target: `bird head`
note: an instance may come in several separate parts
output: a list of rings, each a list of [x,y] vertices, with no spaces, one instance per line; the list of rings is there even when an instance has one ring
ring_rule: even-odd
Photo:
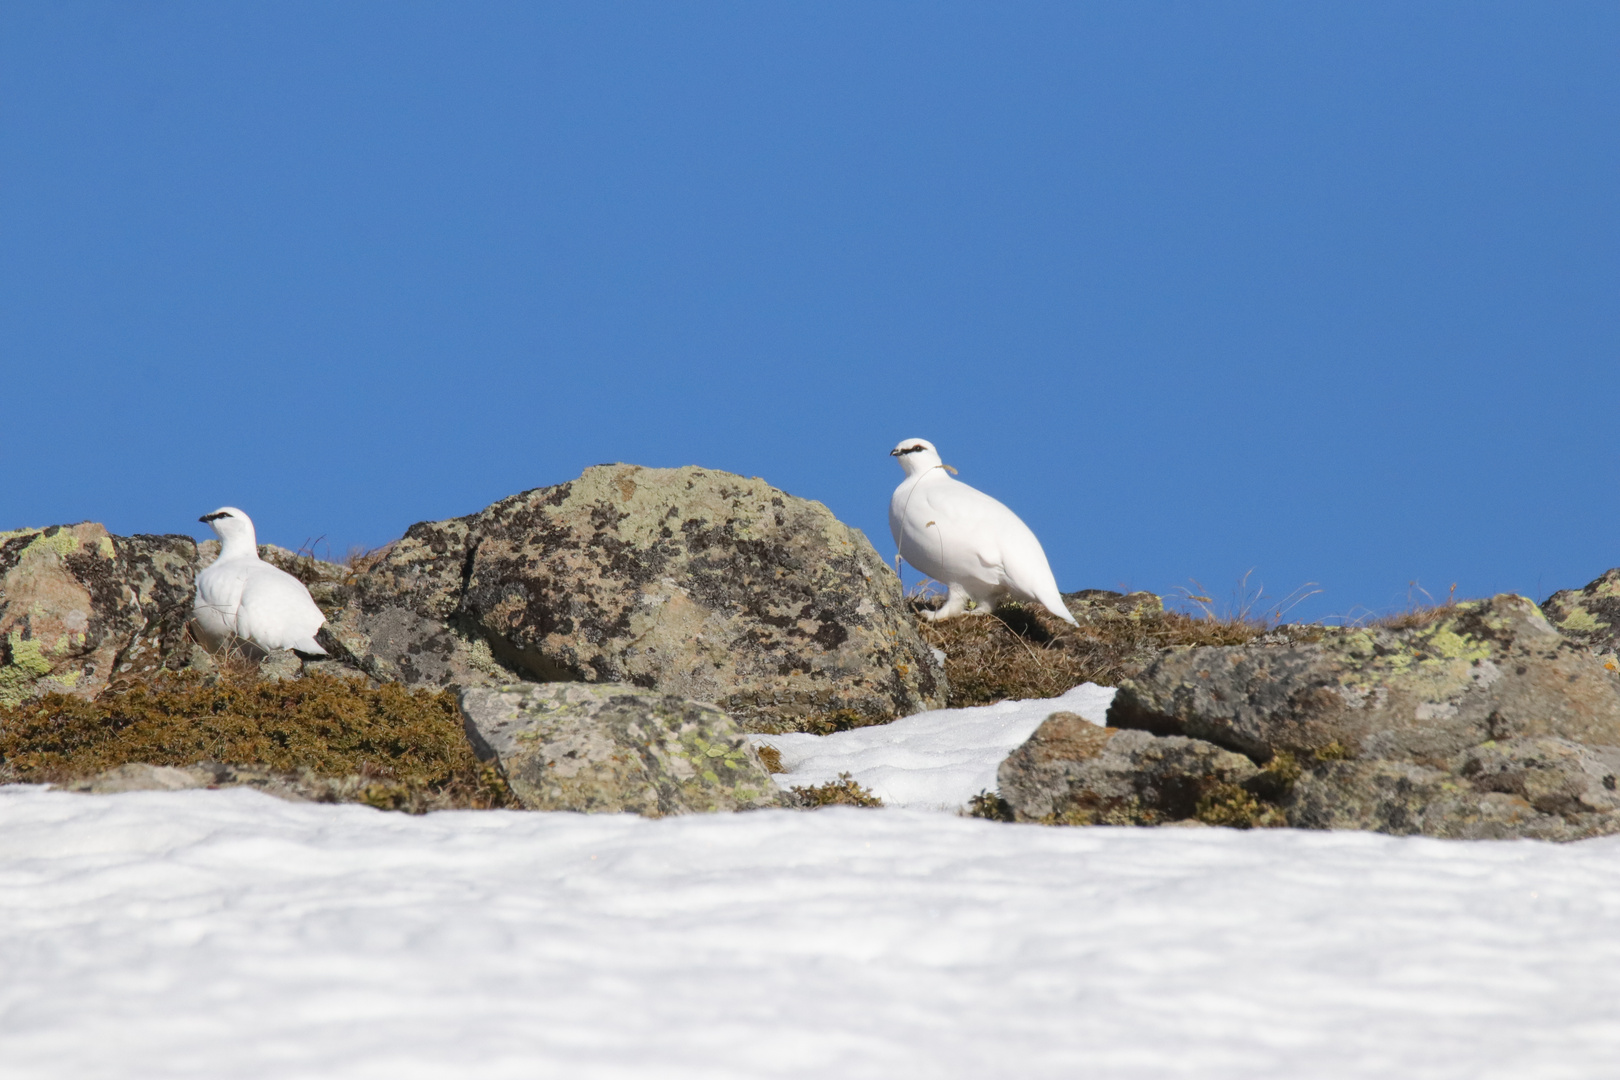
[[[248,550],[256,550],[256,535],[254,526],[250,518],[242,510],[232,507],[222,507],[215,511],[202,516],[198,520],[209,525],[224,547],[234,548],[244,543]]]
[[[903,440],[890,452],[899,462],[908,477],[916,476],[928,470],[942,465],[942,461],[933,444],[923,439],[912,438]]]

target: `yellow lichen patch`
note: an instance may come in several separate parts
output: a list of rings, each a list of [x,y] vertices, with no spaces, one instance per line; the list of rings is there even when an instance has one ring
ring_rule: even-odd
[[[1419,634],[1417,640],[1427,651],[1434,653],[1436,657],[1451,660],[1458,660],[1470,663],[1490,658],[1492,651],[1488,643],[1457,633],[1451,625],[1443,624],[1428,634]],[[1432,658],[1425,658],[1425,662],[1438,662]]]
[[[1568,632],[1580,633],[1595,632],[1606,628],[1606,624],[1595,618],[1590,612],[1583,608],[1575,608],[1566,617],[1559,621],[1558,626]]]
[[[21,554],[22,559],[38,558],[49,555],[60,557],[75,553],[79,547],[78,537],[68,529],[64,528],[51,535],[42,534],[25,546]]]

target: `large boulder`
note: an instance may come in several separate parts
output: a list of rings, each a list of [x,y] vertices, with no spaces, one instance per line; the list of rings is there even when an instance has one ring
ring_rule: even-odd
[[[179,667],[190,660],[190,644],[185,632],[192,596],[196,551],[194,541],[184,536],[114,537],[100,524],[85,523],[0,533],[0,707],[13,706],[51,691],[93,696],[118,677],[140,677],[163,667]]]
[[[648,816],[754,809],[780,805],[776,787],[742,730],[724,713],[713,706],[623,684],[574,682],[465,688],[458,695],[467,735],[480,759],[497,764],[514,794],[527,809],[590,812],[633,812]]]
[[[1579,590],[1558,591],[1541,606],[1549,621],[1562,633],[1599,654],[1611,670],[1620,670],[1620,568],[1614,568]]]
[[[762,481],[698,468],[662,469],[611,465],[592,467],[574,481],[515,495],[465,519],[418,524],[352,582],[329,613],[329,635],[356,664],[375,676],[438,684],[487,685],[519,678],[540,681],[619,682],[717,704],[753,730],[823,730],[881,722],[945,704],[944,672],[917,632],[895,576],[860,532],[842,524],[821,504],[787,495]]]
[[[1290,824],[1302,827],[1363,828],[1389,832],[1464,837],[1527,836],[1567,839],[1620,831],[1614,785],[1620,758],[1620,676],[1589,651],[1559,634],[1528,599],[1506,595],[1449,609],[1427,626],[1402,630],[1367,628],[1322,632],[1315,643],[1190,649],[1165,654],[1136,677],[1123,681],[1108,715],[1109,724],[1157,735],[1203,739],[1262,763],[1287,761],[1298,776],[1272,796]]]

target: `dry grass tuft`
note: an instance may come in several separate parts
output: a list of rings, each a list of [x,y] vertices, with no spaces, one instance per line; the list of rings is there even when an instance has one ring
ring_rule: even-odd
[[[927,644],[945,651],[950,707],[981,705],[1007,699],[1053,697],[1087,681],[1109,686],[1149,662],[1161,650],[1178,646],[1247,644],[1267,631],[1263,623],[1236,618],[1203,618],[1164,610],[1150,594],[1123,595],[1093,591],[1070,599],[1081,625],[1074,628],[1042,609],[1009,604],[988,615],[968,615],[935,623],[919,619],[919,629]]]
[[[473,756],[451,694],[385,684],[371,689],[363,680],[312,674],[296,680],[261,682],[231,673],[212,681],[194,672],[180,672],[110,691],[91,701],[58,693],[0,713],[0,777],[13,781],[62,783],[89,778],[122,765],[135,763],[182,767],[212,762],[314,778],[360,780],[328,790],[356,790],[355,800],[393,809],[485,808],[515,804],[498,774]]]
[[[786,771],[783,765],[780,751],[775,747],[767,745],[761,745],[756,747],[757,754],[767,771],[772,774],[781,774]]]

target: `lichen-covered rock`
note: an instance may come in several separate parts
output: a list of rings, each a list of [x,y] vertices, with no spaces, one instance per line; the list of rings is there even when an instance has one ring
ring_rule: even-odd
[[[1054,824],[1155,824],[1192,818],[1203,803],[1255,778],[1261,771],[1249,758],[1197,739],[1099,727],[1072,713],[1058,711],[1043,722],[1027,741],[1004,760],[998,770],[998,790],[1017,820]]]
[[[1529,600],[1505,594],[1486,601],[1462,604],[1429,626],[1410,630],[1359,628],[1324,635],[1317,643],[1288,647],[1210,647],[1167,653],[1135,678],[1123,680],[1108,717],[1112,725],[1204,738],[1264,761],[1279,750],[1307,757],[1334,746],[1350,757],[1407,761],[1443,769],[1454,755],[1490,740],[1546,736],[1566,738],[1589,745],[1620,746],[1620,676],[1556,632]]]
[[[573,682],[463,688],[458,697],[468,737],[481,759],[497,763],[515,796],[529,809],[592,812],[631,812],[652,816],[751,809],[780,805],[774,783],[740,728],[723,711],[709,705],[622,684]]]
[[[1401,630],[1366,628],[1321,632],[1314,643],[1190,649],[1165,655],[1136,677],[1123,682],[1109,713],[1109,723],[1146,732],[1203,738],[1263,762],[1286,760],[1293,766],[1287,781],[1264,790],[1243,782],[1295,827],[1348,828],[1459,838],[1523,837],[1568,840],[1620,831],[1620,800],[1614,789],[1620,770],[1620,677],[1589,650],[1557,633],[1533,604],[1519,596],[1457,605],[1427,626]]]
[[[1561,842],[1620,832],[1620,819],[1605,780],[1612,780],[1620,749],[1583,747],[1559,740],[1513,740],[1468,752],[1446,770],[1396,761],[1333,761],[1318,763],[1303,772],[1288,794],[1285,811],[1288,824],[1301,828],[1352,829],[1456,839],[1530,838]]]
[[[1548,619],[1561,633],[1597,652],[1611,670],[1620,670],[1620,568],[1614,568],[1579,590],[1558,591],[1541,606]]]
[[[1106,622],[1119,619],[1139,620],[1164,615],[1162,598],[1150,592],[1140,591],[1125,593],[1110,590],[1086,589],[1061,595],[1069,612],[1082,622]]]
[[[842,727],[879,722],[944,704],[944,673],[918,634],[895,576],[860,532],[842,524],[821,504],[787,495],[760,480],[697,468],[659,469],[615,465],[592,467],[574,481],[513,496],[468,519],[464,560],[445,560],[460,569],[465,583],[455,619],[487,640],[499,661],[530,679],[620,682],[718,704],[753,730],[792,730],[840,719]]]
[[[51,691],[94,696],[117,675],[146,675],[160,667],[182,665],[190,652],[185,633],[194,576],[195,544],[185,536],[113,537],[99,524],[85,523],[0,533],[0,707],[13,706]]]

